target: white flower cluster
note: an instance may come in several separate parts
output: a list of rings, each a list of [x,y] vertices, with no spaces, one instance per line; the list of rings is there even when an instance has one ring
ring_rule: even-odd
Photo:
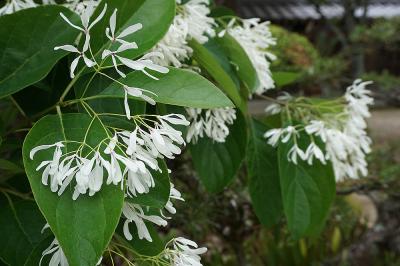
[[[267,106],[266,110],[265,108],[265,113],[272,115],[279,114],[282,110],[282,105],[281,103],[289,102],[289,101],[293,100],[293,98],[289,93],[285,92],[283,92],[283,95],[281,95],[276,98],[277,102],[274,102]]]
[[[45,249],[42,253],[42,254],[41,258],[39,262],[39,266],[41,265],[43,260],[45,256],[52,254],[53,254],[50,260],[48,265],[51,266],[69,266],[69,264],[65,255],[57,239],[55,237],[54,239],[51,243],[48,248]],[[41,232],[42,234],[46,229],[50,228],[49,224],[45,224]],[[102,257],[101,257],[96,265],[100,265],[101,261],[102,261]]]
[[[16,12],[20,10],[30,8],[35,7],[38,5],[32,0],[8,0],[10,1],[6,1],[5,5],[3,5],[0,9],[0,16],[2,15],[11,14]]]
[[[207,252],[207,248],[203,247],[199,248],[197,244],[193,241],[182,237],[174,238],[170,243],[172,244],[172,248],[166,247],[163,254],[165,259],[171,264],[169,265],[178,266],[201,266],[201,259],[200,255],[201,255]]]
[[[269,28],[269,22],[264,22],[260,23],[260,19],[256,18],[252,19],[247,19],[241,20],[241,25],[234,25],[236,21],[235,18],[229,22],[227,29],[220,32],[219,36],[223,36],[227,32],[234,37],[246,52],[253,65],[256,70],[260,83],[256,91],[257,94],[261,94],[270,89],[275,87],[270,68],[270,62],[276,59],[275,55],[267,51],[269,47],[276,44],[275,38],[273,38]]]
[[[73,11],[80,15],[84,13],[89,4],[96,6],[95,7],[101,2],[98,0],[66,0],[66,1],[63,5]],[[42,1],[47,1],[51,2],[48,4],[58,4],[53,0],[44,0]]]
[[[156,215],[146,215],[143,210],[143,209],[140,205],[127,202],[124,202],[123,210],[123,214],[126,219],[123,228],[124,235],[127,240],[132,240],[133,238],[130,232],[129,227],[129,223],[134,222],[137,228],[138,236],[139,239],[145,239],[150,242],[153,242],[150,234],[145,223],[145,221],[151,222],[159,226],[167,226],[167,221],[161,217]]]
[[[294,145],[288,153],[288,160],[296,164],[298,157],[311,165],[314,157],[325,164],[328,159],[332,162],[337,182],[347,178],[357,179],[368,174],[366,156],[371,150],[371,141],[366,132],[367,125],[365,119],[370,117],[369,106],[373,104],[373,99],[370,95],[370,91],[365,88],[370,82],[363,82],[357,79],[352,85],[348,87],[344,97],[346,105],[343,111],[334,118],[330,116],[325,118],[321,117],[317,118],[313,117],[308,118],[303,121],[304,125],[289,126],[285,128],[272,129],[266,132],[264,136],[268,139],[269,144],[275,146],[280,142],[286,143],[293,138]],[[300,137],[302,130],[309,135],[311,142],[305,151],[298,146],[297,141]],[[313,137],[318,137],[325,145],[324,152],[315,142]]]
[[[188,130],[186,138],[187,142],[196,143],[199,138],[206,137],[210,138],[215,141],[220,143],[225,142],[226,138],[229,134],[229,125],[232,125],[236,119],[236,110],[232,108],[221,108],[205,110],[200,109],[196,108],[186,108],[188,115],[188,120],[192,123]]]
[[[37,1],[31,0],[7,0],[4,6],[0,7],[0,16],[2,15],[11,14],[23,9],[32,8],[38,6],[38,3]],[[62,5],[79,14],[82,14],[90,3],[96,5],[100,2],[97,0],[66,0]],[[55,5],[58,3],[54,0],[43,0],[39,2],[39,3],[43,5]]]
[[[146,222],[150,222],[159,226],[165,227],[169,218],[164,216],[160,210],[161,216],[155,215],[153,214],[147,215],[141,206],[133,203],[125,202],[123,208],[123,214],[126,219],[123,228],[124,235],[127,240],[131,240],[133,238],[129,228],[129,223],[134,222],[137,229],[139,239],[145,239],[151,243],[153,240],[146,225]],[[167,261],[170,265],[183,266],[201,266],[200,255],[206,252],[208,248],[198,248],[196,242],[180,237],[171,240],[169,243],[172,243],[172,249],[168,247],[168,244],[162,254],[162,258]],[[179,191],[178,191],[171,182],[170,197],[165,207],[166,210],[172,214],[176,214],[176,210],[173,206],[172,199],[184,201]]]
[[[42,256],[40,260],[39,265],[41,265],[43,259],[46,255],[53,254],[49,262],[49,266],[69,266],[67,259],[62,249],[61,248],[57,239],[54,239],[48,248],[47,248],[42,252]]]
[[[166,220],[171,218],[165,216],[161,210],[160,211],[161,216],[155,215],[146,215],[141,206],[137,204],[126,202],[124,202],[123,215],[126,218],[123,229],[124,235],[127,240],[132,240],[132,235],[129,229],[129,224],[134,221],[138,232],[139,239],[145,239],[150,242],[153,242],[150,234],[144,221],[155,223],[156,225],[165,227],[167,224]],[[172,200],[179,200],[183,201],[185,200],[181,197],[181,193],[176,189],[171,182],[170,194],[169,199],[164,208],[172,214],[176,214],[176,210],[173,205]]]
[[[74,178],[76,183],[73,195],[74,201],[82,194],[89,194],[90,197],[100,190],[104,182],[103,177],[106,176],[106,183],[116,185],[120,184],[122,189],[124,186],[124,177],[126,177],[126,192],[127,196],[133,197],[137,195],[149,192],[150,188],[154,187],[154,181],[151,171],[162,171],[158,164],[157,158],[168,158],[173,159],[175,155],[180,154],[181,150],[177,145],[183,145],[185,142],[180,131],[174,129],[170,124],[175,125],[190,125],[184,116],[176,114],[162,116],[155,116],[154,127],[147,126],[147,131],[137,127],[133,132],[125,131],[116,132],[111,139],[107,138],[101,141],[96,148],[90,147],[91,151],[88,156],[82,156],[82,150],[86,147],[84,142],[75,152],[64,154],[62,150],[65,146],[63,142],[59,142],[49,145],[40,145],[31,150],[30,157],[33,160],[36,153],[42,150],[46,150],[55,147],[52,159],[47,161],[43,161],[36,169],[38,171],[45,167],[42,174],[42,184],[47,185],[50,183],[51,190],[61,195]],[[101,152],[101,145],[105,145],[108,140],[108,144],[104,151],[104,156]]]
[[[193,51],[188,44],[188,40],[192,39],[192,38],[201,43],[204,43],[208,41],[208,36],[215,37],[215,32],[213,28],[215,24],[214,19],[207,16],[210,12],[208,5],[210,0],[191,0],[181,5],[181,0],[176,0],[177,4],[179,4],[175,18],[167,33],[164,37],[156,46],[153,51],[163,54],[165,58],[153,58],[154,62],[163,66],[169,66],[182,67],[182,63],[191,57]]]

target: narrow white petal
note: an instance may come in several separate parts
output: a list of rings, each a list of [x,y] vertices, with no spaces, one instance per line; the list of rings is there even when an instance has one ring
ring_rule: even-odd
[[[62,45],[64,46],[60,46],[54,47],[54,50],[63,50],[76,53],[80,53],[80,51],[75,47],[71,45]]]
[[[79,59],[83,56],[79,56],[73,60],[70,67],[70,75],[72,79],[76,76],[75,75],[74,73],[79,61]]]
[[[141,23],[137,23],[137,24],[132,25],[123,30],[118,36],[117,38],[122,38],[127,36],[141,29],[142,29],[142,25]]]
[[[90,30],[93,26],[101,20],[105,14],[107,9],[107,3],[106,3],[102,11],[99,15],[90,25],[88,29]]]
[[[72,23],[64,14],[60,12],[60,16],[71,26],[76,29],[81,30],[79,31],[84,31],[84,29]]]
[[[115,35],[116,23],[116,18],[117,10],[116,8],[110,18],[110,22],[109,26],[110,25],[111,36],[113,39]]]
[[[134,239],[133,238],[129,230],[129,222],[131,221],[127,220],[124,223],[123,228],[123,232],[126,239],[130,241],[130,240]]]
[[[36,147],[31,150],[29,156],[32,161],[33,159],[35,154],[39,151],[48,149],[57,145],[57,142],[56,144],[46,145],[40,145]]]
[[[128,93],[126,89],[125,91],[124,103],[125,113],[128,120],[130,120],[131,119],[130,110],[128,99]]]

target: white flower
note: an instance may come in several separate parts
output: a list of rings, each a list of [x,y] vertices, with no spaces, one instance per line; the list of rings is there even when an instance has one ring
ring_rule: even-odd
[[[304,160],[306,159],[306,155],[303,150],[299,148],[297,144],[295,143],[289,151],[287,155],[288,161],[290,162],[294,162],[292,163],[297,164],[297,159],[298,155],[302,160]]]
[[[57,239],[55,237],[54,239],[50,245],[50,246],[45,249],[42,253],[42,254],[41,258],[39,262],[39,266],[41,265],[42,261],[45,256],[53,253],[49,263],[49,266],[69,266],[67,259]],[[41,232],[42,234],[45,230],[50,228],[49,224],[45,224]],[[100,265],[100,264],[102,260],[102,256],[97,263],[96,265]]]
[[[82,15],[85,11],[89,4],[93,5],[94,8],[96,8],[100,2],[99,0],[66,0],[64,4],[63,5],[73,11],[80,15]],[[53,2],[55,1],[51,0],[49,0]],[[51,3],[54,4],[58,4],[56,3]]]
[[[191,121],[191,125],[188,130],[186,138],[188,142],[196,143],[198,139],[206,136],[217,142],[224,143],[229,133],[229,125],[232,125],[236,119],[236,110],[233,108],[223,108],[211,109],[203,111],[197,108],[186,108],[189,117],[189,121]]]
[[[325,124],[323,121],[313,120],[306,126],[305,127],[305,131],[310,135],[315,135],[319,137],[320,137],[323,142],[326,142],[327,138],[327,129],[325,128]]]
[[[74,78],[75,76],[74,72],[78,64],[80,59],[82,58],[87,67],[93,67],[96,63],[90,59],[85,55],[89,48],[89,39],[86,39],[82,51],[80,51],[75,47],[71,45],[67,45],[59,46],[55,47],[54,50],[59,50],[59,49],[79,54],[79,56],[72,61],[70,68],[70,74],[71,78]]]
[[[156,103],[152,98],[148,96],[143,93],[145,91],[151,94],[155,95],[157,95],[149,91],[138,88],[130,87],[126,85],[124,86],[123,87],[125,92],[124,101],[125,112],[128,120],[131,119],[130,110],[128,99],[128,96],[131,96],[143,99],[143,100],[152,105],[155,105]]]
[[[96,24],[102,19],[106,12],[107,8],[107,4],[105,4],[103,9],[99,15],[90,23],[90,19],[96,7],[97,3],[94,1],[87,1],[87,4],[82,12],[81,16],[81,22],[82,26],[79,26],[74,24],[62,13],[60,13],[60,16],[72,27],[84,33],[86,39],[84,43],[89,42],[90,36],[90,31],[94,26]]]
[[[174,206],[173,207],[172,199],[177,200],[184,201],[181,194],[174,186],[174,184],[170,183],[170,194],[169,199],[167,203],[164,208],[170,213],[173,214],[177,213],[176,212],[176,210]]]
[[[294,126],[289,126],[285,128],[276,128],[268,130],[264,135],[264,138],[268,139],[268,143],[272,146],[277,146],[279,139],[283,143],[287,143],[292,137],[296,138],[300,135],[299,134]]]
[[[322,164],[326,164],[326,161],[325,156],[321,149],[320,149],[318,145],[317,145],[313,142],[311,142],[311,143],[308,147],[305,153],[304,160],[306,160],[310,166],[312,163],[314,157],[320,161],[321,161]]]
[[[201,259],[200,255],[201,255],[207,252],[207,248],[205,247],[199,248],[195,242],[188,239],[181,237],[179,237],[172,240],[172,249],[167,249],[164,251],[164,255],[169,261],[171,265],[178,266],[201,266]]]
[[[178,68],[182,67],[182,62],[186,61],[192,55],[193,51],[188,45],[187,39],[188,37],[188,31],[186,23],[179,14],[175,18],[167,33],[164,37],[156,46],[153,51],[163,54],[164,56],[163,58],[159,57],[151,58],[155,63],[164,66],[173,66]]]
[[[158,57],[162,58],[163,56],[162,54],[153,52],[145,55],[141,58],[137,60],[132,60],[118,55],[118,54],[127,50],[132,49],[130,45],[123,44],[115,51],[108,50],[104,50],[102,54],[102,59],[104,59],[111,55],[114,67],[119,74],[125,79],[126,75],[118,69],[118,65],[117,60],[122,64],[134,70],[141,71],[148,76],[158,81],[158,79],[145,70],[147,68],[165,74],[169,72],[168,68],[155,64],[150,58]]]
[[[137,44],[134,42],[128,42],[122,39],[123,38],[134,33],[139,30],[143,28],[141,23],[137,23],[128,27],[118,34],[118,36],[115,36],[116,24],[116,18],[117,10],[116,8],[110,18],[110,22],[109,27],[106,28],[106,36],[113,42],[117,42],[123,45],[127,45],[127,46],[132,48],[133,49],[138,48]]]
[[[268,108],[265,108],[265,113],[269,114],[270,115],[274,115],[280,113],[282,109],[281,106],[281,104],[275,103],[271,103],[271,104],[266,107]]]
[[[208,36],[215,37],[215,30],[212,28],[216,25],[214,19],[207,16],[210,12],[208,5],[210,1],[206,0],[191,0],[183,4],[178,6],[176,15],[173,22],[164,38],[159,42],[153,50],[164,55],[164,57],[151,58],[157,64],[164,66],[169,66],[182,67],[182,63],[184,62],[192,56],[193,50],[188,45],[188,40],[193,39],[201,43],[204,43],[208,41]],[[181,1],[177,0],[177,4],[181,4]]]
[[[279,96],[278,95],[277,100],[279,103],[271,103],[265,110],[266,113],[270,115],[272,115],[280,113],[282,110],[282,105],[287,102],[291,101],[293,98],[289,93],[285,92],[282,93],[284,94]]]
[[[124,223],[123,229],[124,235],[127,240],[132,240],[132,235],[129,229],[129,223],[134,222],[137,228],[138,234],[139,239],[145,239],[150,242],[152,242],[152,239],[145,223],[145,221],[153,223],[159,226],[166,226],[167,222],[159,216],[153,215],[146,215],[140,205],[127,202],[124,202],[122,213],[126,219]]]
[[[182,17],[186,22],[188,30],[188,37],[196,39],[199,43],[204,43],[208,41],[208,36],[215,37],[215,30],[212,28],[216,25],[214,19],[207,16],[210,12],[209,6],[209,0],[191,0],[180,6],[182,9],[181,13]]]
[[[0,8],[0,16],[14,13],[20,10],[30,8],[35,7],[38,5],[32,0],[9,0],[7,1],[6,1],[5,5]]]
[[[271,129],[264,133],[264,138],[268,139],[268,144],[275,147],[277,146],[279,141],[281,137],[284,132],[284,129],[280,128],[275,128],[277,129]]]
[[[92,196],[101,189],[103,182],[103,177],[104,173],[103,169],[105,166],[108,167],[108,164],[103,163],[105,160],[101,157],[100,153],[96,152],[92,159],[80,158],[80,162],[78,165],[79,170],[77,172],[75,177],[76,183],[75,189],[73,195],[73,199],[76,200],[80,194],[86,194],[89,189],[89,196]]]
[[[53,241],[48,248],[47,248],[42,252],[42,256],[40,260],[39,265],[41,265],[41,263],[44,257],[45,256],[53,253],[53,254],[49,263],[49,266],[67,266],[69,265],[66,257],[57,240],[58,239],[54,239]]]
[[[286,143],[293,137],[298,137],[299,135],[295,127],[291,126],[287,126],[289,127],[286,127],[283,133],[281,141],[283,142],[281,143]],[[284,135],[285,134],[287,135]]]
[[[242,20],[242,25],[233,26],[234,21],[230,22],[226,31],[235,38],[246,52],[256,70],[260,83],[260,84],[256,91],[257,94],[261,94],[270,89],[275,87],[271,74],[270,67],[270,61],[274,60],[277,58],[267,50],[269,47],[276,44],[276,40],[273,38],[268,26],[269,22],[260,23],[258,19],[250,19]],[[225,32],[222,32],[221,36]]]

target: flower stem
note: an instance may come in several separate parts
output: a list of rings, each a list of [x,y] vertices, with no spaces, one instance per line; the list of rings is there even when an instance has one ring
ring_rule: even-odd
[[[23,116],[26,118],[28,118],[25,112],[24,111],[14,98],[13,96],[9,96],[9,97],[11,101],[15,106],[21,114]]]
[[[73,87],[73,86],[80,77],[80,76],[83,72],[85,69],[86,68],[82,68],[71,81],[66,88],[62,94],[59,100],[60,105],[64,100],[67,95]]]

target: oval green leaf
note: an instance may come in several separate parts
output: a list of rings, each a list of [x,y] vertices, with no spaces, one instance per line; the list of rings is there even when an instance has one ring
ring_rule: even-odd
[[[211,52],[205,47],[196,41],[192,39],[189,44],[193,50],[193,57],[207,72],[218,84],[220,86],[221,90],[225,92],[235,104],[243,113],[247,113],[247,109],[245,101],[243,101],[240,95],[239,90],[235,83],[230,76],[224,69],[219,62]]]
[[[104,184],[101,190],[93,196],[81,195],[75,202],[72,198],[73,187],[69,188],[60,196],[52,192],[49,187],[43,185],[41,181],[41,173],[35,170],[41,161],[47,160],[52,157],[54,151],[50,149],[36,154],[34,160],[30,160],[29,153],[34,147],[66,140],[73,141],[83,141],[87,130],[88,134],[85,142],[92,147],[96,146],[100,141],[107,137],[107,132],[97,119],[92,121],[92,118],[84,114],[65,114],[61,118],[57,115],[50,115],[43,118],[36,123],[26,137],[23,148],[23,155],[25,168],[35,199],[61,246],[68,260],[70,266],[95,266],[109,242],[117,226],[123,205],[124,193],[118,186]],[[67,144],[67,149],[73,151],[73,147]]]
[[[249,90],[251,92],[255,92],[259,85],[258,75],[252,63],[247,54],[241,46],[233,37],[227,33],[221,38],[217,38],[217,40],[220,44],[224,50],[234,67],[238,75],[244,84]]]
[[[239,114],[234,124],[228,128],[230,133],[225,143],[217,143],[208,137],[200,138],[196,144],[191,144],[190,147],[194,167],[198,174],[202,183],[209,192],[216,193],[222,191],[235,177],[245,157],[247,141],[246,123],[242,115]]]
[[[251,124],[248,149],[247,154],[247,160],[249,180],[249,190],[254,210],[261,223],[266,226],[270,227],[278,222],[282,215],[283,211],[279,175],[277,150],[266,142],[266,140],[263,136],[266,131],[271,128],[256,120],[252,120]]]
[[[288,224],[289,229],[295,239],[307,236],[314,236],[320,233],[323,227],[335,195],[335,180],[332,165],[329,161],[325,166],[320,161],[315,159],[311,165],[299,159],[297,165],[288,161],[287,155],[289,151],[294,144],[292,139],[286,143],[280,143],[278,150],[280,181],[282,192],[282,198],[284,209]],[[300,138],[297,141],[299,146],[303,149],[307,148],[310,142],[308,135],[302,133]]]
[[[159,103],[181,106],[188,107],[208,109],[212,108],[229,107],[233,106],[232,102],[216,86],[206,79],[198,74],[192,71],[174,68],[170,68],[170,71],[166,74],[150,72],[160,80],[156,80],[151,78],[139,71],[132,72],[125,78],[119,80],[123,83],[129,86],[140,88],[148,91],[156,95],[147,94],[152,98]],[[86,93],[84,99],[88,100],[92,99],[107,98],[124,98],[124,91],[120,83],[114,82],[102,91],[91,96]]]

